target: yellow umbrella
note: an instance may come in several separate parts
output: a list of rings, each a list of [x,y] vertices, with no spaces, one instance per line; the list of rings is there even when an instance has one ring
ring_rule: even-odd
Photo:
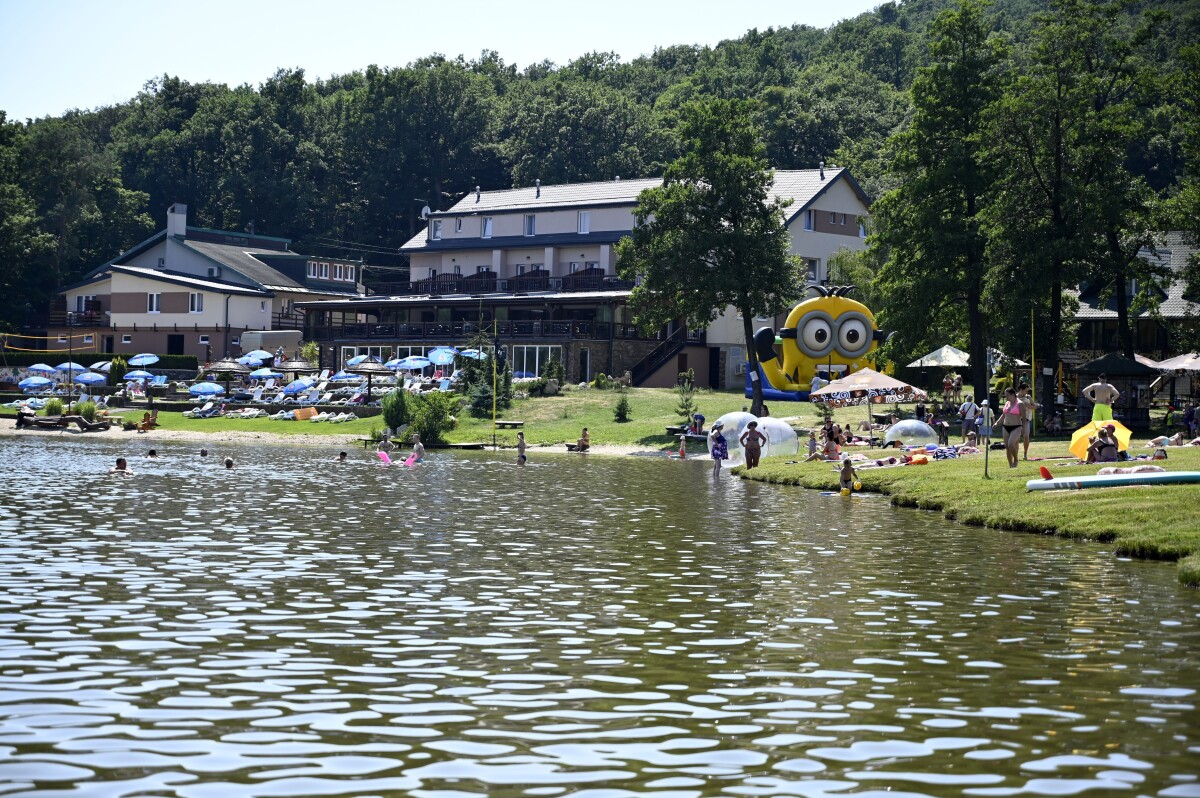
[[[1079,428],[1072,434],[1071,443],[1069,448],[1070,452],[1080,459],[1086,459],[1089,442],[1089,437],[1095,436],[1102,427],[1110,425],[1114,426],[1114,434],[1118,444],[1118,451],[1128,450],[1132,432],[1120,422],[1114,421],[1092,421]]]

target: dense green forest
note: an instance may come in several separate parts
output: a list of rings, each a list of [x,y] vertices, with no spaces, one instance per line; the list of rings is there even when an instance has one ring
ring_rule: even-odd
[[[849,167],[872,198],[883,199],[871,256],[844,265],[850,275],[870,269],[894,295],[945,307],[930,335],[960,335],[971,323],[968,295],[987,298],[993,267],[1015,268],[1023,305],[1057,313],[1043,287],[1069,285],[1086,262],[1119,273],[1131,229],[1175,229],[1195,222],[1197,55],[1183,45],[1200,40],[1200,13],[1190,1],[1003,0],[964,7],[950,0],[906,0],[820,30],[804,25],[748,33],[712,47],[671,46],[625,62],[614,53],[584,53],[566,65],[540,63],[520,71],[490,51],[471,59],[433,55],[400,68],[378,67],[311,82],[302,69],[283,69],[259,87],[194,84],[164,74],[123,104],[23,122],[0,116],[0,328],[18,326],[44,309],[55,290],[161,227],[168,204],[187,202],[191,224],[291,237],[300,252],[362,257],[378,268],[405,266],[396,249],[418,229],[421,205],[444,208],[478,184],[487,188],[658,175],[677,153],[676,132],[684,105],[707,97],[755,101],[770,161],[777,169],[814,168],[819,161]],[[975,200],[967,219],[956,217],[961,191],[938,207],[939,187],[965,185]],[[977,41],[945,22],[946,11],[972,17]],[[955,253],[954,264],[907,257],[932,247]],[[1068,125],[1061,141],[1047,139],[1044,110]],[[1031,246],[1055,252],[1051,266],[1020,257]],[[1104,219],[1082,236],[1088,206],[1103,204]],[[978,285],[959,286],[963,264],[983,277]],[[977,55],[974,74],[954,70]],[[1059,183],[1046,189],[1047,170],[1058,170]],[[918,347],[923,335],[907,335],[906,346]],[[892,317],[916,325],[899,306]]]

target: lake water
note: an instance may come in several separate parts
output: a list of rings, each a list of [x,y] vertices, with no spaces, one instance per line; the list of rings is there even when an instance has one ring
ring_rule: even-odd
[[[891,508],[881,497],[835,497],[708,476],[708,463],[532,453],[529,467],[516,468],[512,453],[433,453],[417,468],[381,468],[359,450],[352,465],[333,464],[334,450],[208,444],[239,462],[229,473],[195,445],[141,438],[120,441],[4,438],[0,516],[0,795],[249,798],[253,796],[568,796],[1075,795],[1200,796],[1199,593],[1178,586],[1173,564],[1116,561],[1103,547],[957,526],[933,514]],[[116,454],[136,455],[154,444],[164,458],[132,461],[132,479],[103,477]]]

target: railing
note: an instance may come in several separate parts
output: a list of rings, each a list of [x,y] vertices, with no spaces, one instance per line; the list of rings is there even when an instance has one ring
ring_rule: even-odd
[[[578,339],[607,340],[612,332],[610,323],[575,320],[556,321],[499,321],[496,325],[465,322],[367,323],[314,325],[307,328],[305,339],[319,341],[351,340],[422,341],[465,341],[474,335],[482,333],[490,336],[494,332],[500,339],[552,339],[557,340]]]
[[[272,317],[272,330],[303,330],[305,326],[305,317],[303,313],[295,312],[291,313],[274,313]]]
[[[633,386],[639,386],[664,364],[678,353],[686,346],[705,340],[704,332],[700,330],[698,336],[681,327],[666,338],[631,369],[632,382]]]
[[[70,316],[70,326],[82,328],[91,327],[110,327],[109,317],[105,313],[97,311],[91,312],[70,312],[60,309],[51,309],[46,318],[48,326],[57,327],[64,327],[68,325],[68,316]]]
[[[588,274],[557,277],[526,275],[500,279],[494,277],[481,279],[481,275],[466,277],[453,276],[407,282],[392,282],[372,284],[369,289],[379,296],[439,296],[455,294],[514,293],[530,293],[550,291],[571,292],[629,290],[635,286],[635,282],[620,279],[614,276]]]

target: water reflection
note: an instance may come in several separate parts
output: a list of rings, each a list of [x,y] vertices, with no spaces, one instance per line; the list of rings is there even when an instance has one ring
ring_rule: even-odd
[[[508,455],[435,455],[417,469],[332,464],[331,453],[271,446],[237,449],[234,472],[180,444],[158,446],[162,459],[132,461],[137,477],[121,481],[102,476],[119,450],[110,442],[6,439],[5,498],[0,507],[0,794],[13,795],[244,797],[405,793],[417,796],[837,795],[992,795],[1104,793],[1200,797],[1200,743],[1196,742],[1197,594],[1178,587],[1168,565],[1115,562],[1102,548],[958,527],[931,515],[891,509],[883,499],[842,500],[725,479],[713,484],[703,463],[539,456],[519,470]]]

